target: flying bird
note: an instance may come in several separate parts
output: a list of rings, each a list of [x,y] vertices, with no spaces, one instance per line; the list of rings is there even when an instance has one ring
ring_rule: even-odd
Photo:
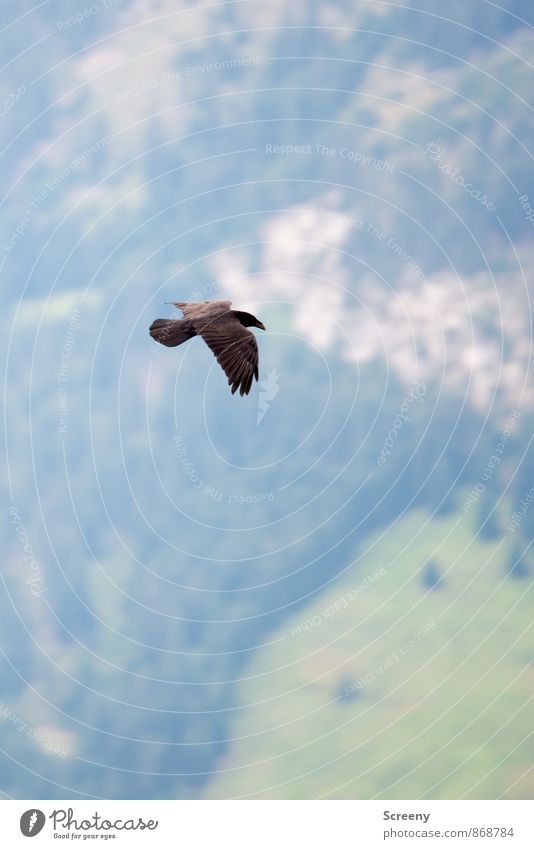
[[[258,349],[255,335],[247,328],[254,327],[265,330],[263,323],[250,313],[231,309],[232,301],[206,301],[193,303],[181,302],[170,302],[182,311],[184,319],[156,319],[149,328],[150,336],[161,344],[171,347],[177,346],[195,336],[201,336],[212,351],[225,373],[233,395],[239,389],[241,396],[249,394],[254,377],[258,381]]]

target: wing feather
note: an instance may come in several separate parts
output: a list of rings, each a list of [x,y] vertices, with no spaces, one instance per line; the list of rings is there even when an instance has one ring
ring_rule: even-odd
[[[205,320],[195,320],[195,316],[191,317],[197,332],[211,349],[226,375],[233,394],[239,389],[241,395],[249,394],[254,376],[258,380],[258,349],[255,336],[234,317],[229,310],[221,315]],[[189,318],[190,314],[183,313]]]
[[[206,301],[202,302],[170,302],[182,311],[184,317],[192,319],[214,318],[219,315],[224,315],[231,309],[232,301]]]

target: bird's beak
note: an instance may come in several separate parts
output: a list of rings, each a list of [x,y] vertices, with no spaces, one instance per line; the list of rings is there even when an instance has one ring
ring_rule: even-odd
[[[262,322],[258,322],[257,327],[265,331],[266,329],[263,323]]]

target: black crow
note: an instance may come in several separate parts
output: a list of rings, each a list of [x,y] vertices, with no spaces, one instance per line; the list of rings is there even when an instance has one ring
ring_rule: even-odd
[[[152,338],[166,346],[177,346],[195,336],[201,336],[210,348],[227,376],[233,394],[239,389],[241,395],[249,394],[254,377],[258,381],[258,349],[255,336],[246,328],[255,327],[265,330],[263,323],[250,313],[231,309],[231,301],[207,301],[193,303],[170,302],[182,311],[184,319],[157,319],[151,324],[149,331]]]

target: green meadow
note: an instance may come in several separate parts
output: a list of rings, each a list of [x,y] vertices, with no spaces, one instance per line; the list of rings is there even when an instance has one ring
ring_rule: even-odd
[[[513,540],[502,537],[488,543],[475,534],[469,515],[460,511],[439,520],[418,509],[405,515],[399,522],[366,541],[364,553],[331,589],[284,624],[245,672],[238,689],[239,705],[228,737],[233,740],[207,793],[208,797],[287,798],[532,798],[534,787],[532,721],[534,658],[532,607],[534,588],[528,578],[508,574]]]

